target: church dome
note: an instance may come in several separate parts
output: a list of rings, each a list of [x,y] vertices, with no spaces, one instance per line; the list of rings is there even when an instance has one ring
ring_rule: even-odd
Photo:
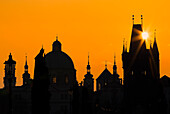
[[[46,55],[45,56],[46,63],[48,68],[51,69],[70,69],[70,70],[74,69],[74,65],[72,60],[67,54],[62,51],[61,50],[61,44],[57,39],[53,44],[53,50]]]

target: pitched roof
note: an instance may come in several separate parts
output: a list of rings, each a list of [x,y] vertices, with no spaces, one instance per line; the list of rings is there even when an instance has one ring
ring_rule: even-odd
[[[97,79],[97,80],[103,78],[107,79],[105,78],[111,78],[112,76],[112,75],[108,69],[106,68],[99,76]]]

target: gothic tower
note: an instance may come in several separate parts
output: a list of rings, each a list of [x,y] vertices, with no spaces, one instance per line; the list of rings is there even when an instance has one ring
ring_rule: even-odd
[[[23,84],[24,86],[29,84],[30,82],[30,74],[28,72],[27,57],[26,55],[26,59],[25,66],[24,67],[25,71],[23,75]]]
[[[154,35],[154,40],[152,52],[153,58],[153,65],[154,73],[156,74],[154,74],[158,80],[159,78],[160,80],[160,74],[159,61],[159,53],[157,44],[156,39],[156,29]]]
[[[89,54],[88,57],[88,61],[87,70],[87,74],[83,77],[85,77],[84,80],[84,86],[88,88],[89,91],[93,92],[94,90],[94,81],[93,76],[90,72],[91,66],[90,68],[89,59]]]
[[[134,22],[133,23],[131,38],[129,52],[125,51],[125,49],[123,49],[122,57],[124,74],[124,92],[126,107],[127,113],[139,113],[143,114],[148,113],[159,113],[163,112],[163,105],[161,105],[161,103],[163,104],[164,100],[163,96],[163,92],[158,79],[159,79],[159,54],[157,45],[156,40],[156,36],[155,38],[153,48],[147,49],[146,47],[146,43],[145,38],[144,40],[142,36],[143,30],[143,22],[140,24],[134,24]],[[153,110],[149,110],[147,109],[151,109],[152,106]],[[142,15],[141,17],[141,21],[143,19]],[[133,15],[133,20],[134,21],[134,17]],[[155,107],[159,107],[160,108],[155,108]],[[139,109],[144,109],[142,110]]]
[[[4,83],[4,87],[7,88],[11,85],[13,87],[14,87],[16,83],[15,70],[16,61],[13,60],[12,57],[11,53],[10,53],[8,61],[6,61],[4,62],[5,66],[5,72]]]

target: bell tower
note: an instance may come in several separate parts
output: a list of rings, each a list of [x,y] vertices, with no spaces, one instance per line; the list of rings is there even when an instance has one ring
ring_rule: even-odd
[[[88,57],[88,61],[87,70],[87,74],[83,77],[85,77],[84,80],[84,87],[88,88],[89,91],[92,92],[94,91],[94,81],[93,76],[90,72],[91,66],[90,68],[89,59],[89,54]]]
[[[13,87],[14,87],[16,83],[15,70],[16,60],[15,62],[12,58],[12,56],[10,52],[9,59],[8,60],[4,62],[5,66],[5,73],[4,82],[4,86],[5,88],[9,88],[10,86]]]
[[[30,81],[30,74],[28,72],[27,57],[26,55],[26,59],[25,66],[24,67],[25,71],[23,75],[23,85],[28,85]]]

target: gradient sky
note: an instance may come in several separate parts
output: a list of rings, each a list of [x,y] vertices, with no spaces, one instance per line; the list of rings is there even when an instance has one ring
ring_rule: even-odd
[[[112,72],[114,53],[116,53],[118,72],[121,78],[123,73],[121,56],[122,50],[123,38],[126,38],[129,47],[132,25],[132,15],[135,14],[135,23],[140,23],[140,15],[142,14],[144,18],[144,31],[149,32],[149,40],[153,40],[154,30],[155,28],[157,31],[157,41],[160,53],[160,68],[161,76],[166,75],[170,76],[170,36],[169,32],[170,18],[170,6],[169,8],[170,1],[166,0],[145,0],[137,2],[136,0],[0,0],[0,87],[3,87],[4,67],[4,61],[8,59],[8,56],[11,51],[14,60],[17,62],[16,69],[17,85],[22,85],[22,74],[24,73],[25,55],[27,54],[28,58],[29,72],[33,78],[34,66],[34,58],[39,52],[43,44],[46,53],[52,50],[52,44],[55,40],[56,34],[59,36],[59,40],[62,44],[62,50],[68,54],[73,60],[77,74],[77,79],[80,83],[86,73],[86,69],[88,52],[90,53],[90,59],[91,71],[94,76],[95,80],[105,68],[105,60],[108,64],[108,69]]]

